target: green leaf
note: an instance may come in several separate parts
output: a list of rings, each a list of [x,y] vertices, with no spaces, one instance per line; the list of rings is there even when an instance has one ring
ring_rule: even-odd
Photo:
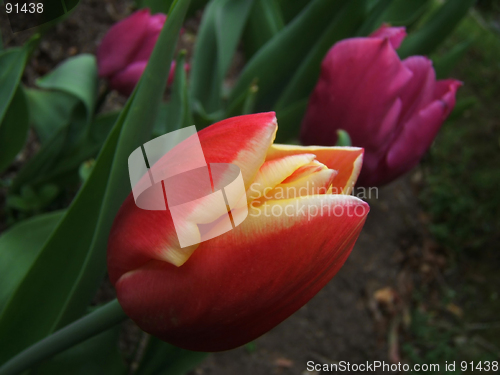
[[[52,138],[47,141],[36,155],[25,164],[14,180],[10,191],[17,191],[22,185],[29,184],[33,186],[48,183],[56,183],[62,185],[78,183],[78,170],[81,163],[96,156],[104,143],[118,117],[118,113],[110,113],[97,116],[95,120],[87,127],[85,137],[81,138],[77,144],[71,134],[72,127],[64,126],[59,128]],[[71,119],[69,120],[73,127],[83,128],[86,121],[86,116],[84,107],[82,105],[75,108]]]
[[[451,73],[453,69],[456,65],[465,55],[474,41],[474,37],[470,39],[456,45],[452,49],[442,56],[433,58],[434,63],[434,67],[436,74],[436,79],[443,79],[448,78]]]
[[[429,10],[429,9],[432,4],[432,0],[394,0],[382,17],[384,22],[397,26],[406,26],[411,24],[418,20],[425,12]]]
[[[332,19],[347,3],[342,1],[320,0],[314,0],[288,25],[277,35],[258,51],[248,63],[242,73],[230,96],[230,104],[241,96],[256,79],[259,90],[256,105],[256,111],[265,111],[271,109],[281,93],[285,88],[303,60],[309,53],[313,46],[311,41],[318,40],[330,23]]]
[[[312,0],[278,0],[278,4],[280,5],[285,23],[288,23],[300,13]]]
[[[57,355],[53,358],[44,362],[30,373],[32,375],[65,375],[69,374],[74,375],[124,375],[128,373],[118,347],[118,343],[121,327],[118,325],[75,346]]]
[[[348,133],[344,130],[340,129],[336,131],[338,132],[337,133],[338,138],[337,141],[336,146],[347,147],[348,147],[352,146],[352,142],[350,137]]]
[[[181,26],[189,4],[189,0],[176,0],[165,24],[145,71],[103,147],[90,176],[74,199],[66,214],[44,246],[36,260],[0,316],[0,363],[4,361],[35,342],[78,318],[83,314],[101,282],[106,270],[106,252],[107,238],[114,218],[121,204],[131,190],[128,172],[128,158],[130,153],[150,138],[153,126],[166,85],[170,65]]]
[[[16,92],[30,52],[33,45],[38,40],[38,36],[35,36],[26,43],[24,47],[7,49],[0,52],[0,124],[1,124],[12,99]]]
[[[40,215],[22,222],[13,227],[8,231],[3,233],[0,237],[0,273],[2,276],[2,286],[0,289],[0,312],[2,311],[11,295],[20,283],[34,262],[47,239],[55,228],[64,214],[64,210],[63,211]]]
[[[137,8],[149,8],[152,14],[158,13],[162,13],[167,14],[172,4],[173,0],[136,0]],[[189,16],[194,15],[196,11],[203,8],[209,0],[192,0],[187,14],[189,18]]]
[[[468,12],[470,8],[475,2],[475,0],[447,0],[421,28],[407,37],[397,52],[403,58],[413,55],[429,55],[438,47],[440,43],[444,41]]]
[[[168,132],[166,127],[167,125],[168,108],[169,104],[167,103],[161,103],[159,112],[157,117],[155,123],[153,131],[153,138],[166,134]]]
[[[150,9],[152,14],[158,13],[162,13],[167,14],[168,10],[169,10],[171,5],[172,5],[173,0],[136,0],[137,7],[140,8],[148,8]]]
[[[6,206],[24,212],[33,213],[37,213],[47,206],[56,198],[59,193],[59,189],[56,185],[50,184],[45,184],[35,191],[31,186],[27,185],[22,187],[19,195],[11,194],[8,195],[6,201]]]
[[[275,107],[276,111],[286,108],[292,104],[309,96],[317,82],[320,72],[321,63],[329,49],[338,41],[348,37],[355,32],[365,19],[367,2],[366,0],[351,0],[346,7],[339,12],[317,40],[284,90]]]
[[[0,123],[1,123],[16,91],[23,71],[27,56],[27,52],[25,49],[15,48],[0,53]]]
[[[309,100],[306,98],[294,103],[286,108],[276,111],[276,115],[278,120],[279,126],[279,130],[277,133],[276,143],[290,143],[290,140],[296,139],[299,133],[302,120],[306,111]]]
[[[30,115],[30,123],[33,125],[42,144],[44,144],[49,140],[62,128],[68,125],[75,106],[78,102],[78,98],[72,95],[59,91],[48,91],[28,88],[24,88],[28,103]]]
[[[386,11],[389,6],[394,3],[394,0],[380,0],[371,5],[369,2],[369,7],[368,11],[369,13],[367,18],[363,24],[358,30],[355,35],[358,36],[367,36],[377,28],[383,22],[387,22],[382,16]]]
[[[87,110],[87,114],[89,121],[93,116],[98,90],[98,75],[96,59],[94,55],[87,54],[83,54],[67,59],[54,70],[45,76],[38,79],[36,82],[39,87],[46,89],[62,91],[73,95],[83,102]]]
[[[199,102],[206,112],[211,113],[220,109],[222,104],[223,88],[223,81],[231,63],[238,43],[251,8],[253,0],[212,0],[204,12],[194,51],[190,77],[191,81],[191,96],[193,101]]]
[[[255,0],[249,18],[248,23],[245,29],[244,38],[243,37],[244,42],[245,54],[247,58],[252,56],[265,44],[282,30],[285,25],[281,10],[277,0]]]
[[[188,351],[164,342],[150,335],[148,344],[141,362],[135,374],[138,375],[183,375],[198,365],[207,357],[209,353]]]
[[[173,85],[172,86],[172,92],[170,101],[167,108],[166,121],[166,128],[164,133],[169,132],[188,126],[193,125],[193,120],[191,114],[191,108],[189,100],[186,71],[184,67],[186,52],[182,51],[179,55],[176,62],[176,67]]]
[[[23,147],[27,138],[29,127],[29,117],[27,104],[25,96],[21,88],[19,86],[9,106],[3,119],[0,123],[0,172],[7,168],[12,161]]]
[[[26,163],[18,173],[15,178],[10,189],[10,192],[17,192],[24,184],[34,185],[40,182],[40,178],[44,176],[51,171],[65,145],[67,134],[67,127],[60,129],[52,138],[43,145],[38,153]]]

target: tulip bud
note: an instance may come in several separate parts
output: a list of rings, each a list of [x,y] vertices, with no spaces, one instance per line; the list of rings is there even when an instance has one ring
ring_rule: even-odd
[[[273,144],[277,127],[274,112],[228,118],[197,133],[207,163],[230,163],[240,168],[248,206],[248,214],[245,220],[229,232],[189,247],[187,252],[179,245],[170,211],[150,211],[138,209],[132,194],[124,202],[113,224],[108,243],[108,269],[111,282],[116,286],[118,300],[125,312],[145,331],[182,348],[198,351],[218,351],[231,349],[251,341],[268,331],[296,311],[315,295],[339,270],[347,258],[361,230],[369,210],[366,203],[348,194],[358,176],[364,150],[353,147],[306,147]],[[168,153],[156,163],[167,163],[170,158]]]
[[[310,98],[306,114],[302,122],[301,140],[306,144],[334,145],[337,141],[337,129],[343,129],[349,133],[353,146],[363,147],[365,151],[363,168],[358,181],[361,186],[380,186],[388,183],[415,167],[432,143],[440,127],[454,107],[456,90],[461,86],[461,82],[452,79],[436,81],[435,74],[431,60],[422,56],[413,56],[401,61],[395,50],[401,43],[406,35],[403,28],[393,28],[384,25],[367,38],[353,38],[340,41],[331,48],[323,61],[319,80]]]
[[[116,90],[122,94],[127,96],[131,94],[145,69],[151,54],[167,17],[165,14],[160,14],[150,15],[149,9],[144,9],[138,11],[111,27],[103,39],[97,51],[97,58],[99,73],[100,77],[107,79],[111,88]],[[172,82],[175,69],[175,62],[172,62],[170,72],[168,85]]]

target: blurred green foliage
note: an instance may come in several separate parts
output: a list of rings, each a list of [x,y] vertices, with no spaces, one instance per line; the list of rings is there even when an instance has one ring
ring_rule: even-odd
[[[443,47],[452,46],[467,37],[474,37],[474,42],[466,56],[452,74],[465,82],[459,92],[457,109],[466,101],[476,103],[470,108],[466,109],[460,117],[444,124],[435,142],[423,164],[425,175],[425,182],[420,197],[427,211],[432,217],[431,231],[440,242],[457,251],[478,250],[500,239],[500,217],[497,212],[500,205],[500,197],[497,193],[497,188],[500,184],[500,174],[497,169],[500,162],[500,108],[497,101],[500,96],[500,38],[485,26],[479,14],[476,13],[464,20],[455,34]]]

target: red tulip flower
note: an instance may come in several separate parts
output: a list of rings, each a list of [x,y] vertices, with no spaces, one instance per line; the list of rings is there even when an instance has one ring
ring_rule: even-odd
[[[218,351],[231,349],[253,340],[271,329],[304,305],[337,273],[349,255],[365,221],[369,208],[366,203],[348,194],[355,182],[362,163],[363,150],[355,147],[305,147],[273,144],[277,128],[274,112],[232,118],[216,123],[198,133],[207,163],[232,163],[240,168],[247,193],[248,217],[234,229],[220,236],[187,248],[180,248],[169,211],[148,211],[137,208],[132,193],[124,202],[113,224],[108,243],[108,268],[110,279],[116,288],[118,300],[124,310],[143,330],[179,347],[197,351]]]
[[[160,14],[150,15],[149,9],[144,9],[138,11],[111,27],[103,39],[97,51],[97,59],[100,78],[106,78],[109,82],[110,87],[127,96],[131,94],[140,78],[147,65],[150,56],[165,22],[167,17],[165,14]],[[175,62],[172,62],[169,79],[169,84],[172,82],[175,69]]]
[[[440,127],[454,107],[456,90],[462,85],[458,80],[449,79],[436,81],[435,74],[431,60],[422,56],[413,56],[401,61],[396,52],[406,34],[404,28],[395,28],[384,26],[369,37],[347,39],[339,42],[332,47],[323,61],[319,80],[310,98],[308,108],[302,124],[301,138],[304,144],[335,145],[337,140],[337,130],[342,129],[348,132],[354,145],[365,149],[364,162],[358,183],[363,186],[380,186],[390,182],[416,166],[433,141]]]

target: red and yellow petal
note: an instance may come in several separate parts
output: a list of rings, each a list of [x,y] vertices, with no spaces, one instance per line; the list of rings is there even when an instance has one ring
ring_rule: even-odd
[[[266,161],[259,170],[247,193],[247,197],[250,201],[261,197],[267,192],[272,189],[294,173],[298,169],[311,163],[315,159],[315,155],[311,154],[297,154],[274,159],[269,161]]]
[[[307,146],[302,146],[274,144],[269,148],[267,155],[266,161],[272,160],[283,157],[293,155],[308,153],[314,154],[317,160],[331,169],[338,171],[338,174],[332,182],[332,192],[338,194],[350,194],[355,184],[361,170],[363,159],[363,149],[356,147],[329,147]]]
[[[248,189],[265,160],[267,151],[274,141],[277,129],[277,120],[274,112],[255,114],[235,117],[224,120],[202,130],[198,133],[200,141],[207,163],[232,163],[238,166],[241,170],[246,189]]]
[[[179,268],[164,262],[152,260],[112,281],[116,284],[118,298],[125,312],[144,330],[166,341],[183,348],[200,351],[216,351],[232,349],[258,337],[285,319],[307,302],[336,274],[347,258],[360,232],[369,209],[367,204],[355,197],[343,195],[324,195],[287,200],[269,201],[258,208],[252,208],[247,219],[238,227],[224,235],[202,243],[185,264]],[[123,243],[129,248],[121,249],[134,254],[137,243]]]

